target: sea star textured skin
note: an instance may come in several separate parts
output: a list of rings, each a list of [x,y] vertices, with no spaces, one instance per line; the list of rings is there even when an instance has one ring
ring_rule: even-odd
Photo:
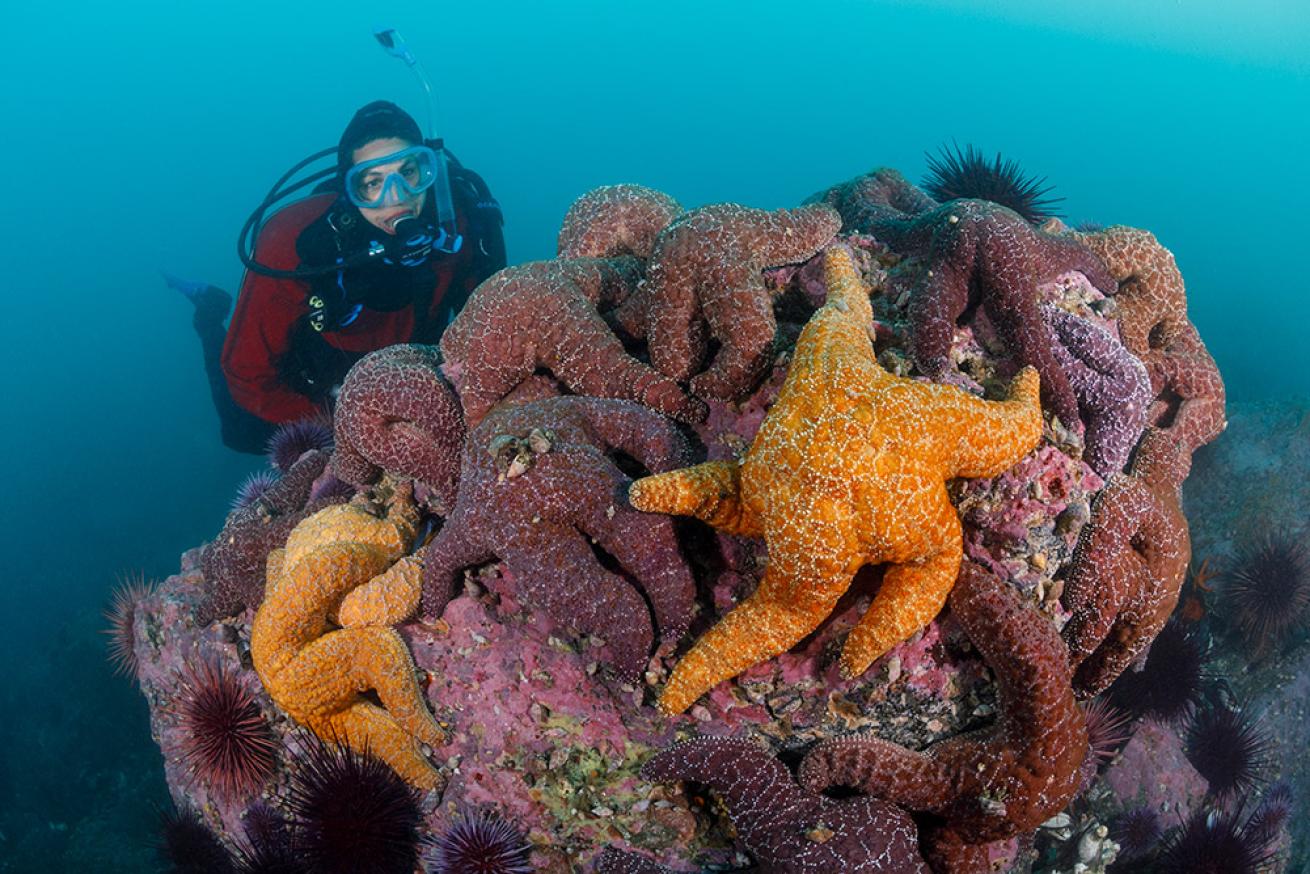
[[[824,271],[829,300],[809,321],[798,340],[786,381],[742,463],[713,462],[636,481],[629,494],[633,506],[646,511],[693,515],[729,533],[765,537],[769,563],[755,593],[725,615],[679,662],[659,701],[665,713],[680,713],[712,686],[790,648],[815,629],[831,611],[861,565],[888,563],[878,595],[847,639],[840,663],[847,677],[861,675],[876,658],[929,623],[944,604],[962,561],[961,524],[944,488],[948,478],[996,476],[1024,456],[1041,438],[1038,374],[1028,367],[1015,378],[1008,401],[984,401],[954,387],[916,382],[891,375],[878,364],[870,340],[872,313],[867,291],[846,249],[835,247],[825,252]]]
[[[765,268],[808,260],[833,238],[840,227],[840,217],[829,207],[817,205],[773,212],[730,204],[717,204],[684,212],[657,237],[644,284],[613,313],[615,320],[630,336],[646,338],[653,366],[678,381],[688,381],[695,396],[734,401],[753,388],[769,362],[777,327],[770,294],[761,275]],[[708,369],[698,373],[707,353],[711,336],[722,344]]]
[[[683,741],[659,753],[642,767],[642,776],[655,781],[689,780],[709,785],[725,803],[739,838],[755,857],[760,870],[778,874],[828,874],[832,872],[907,874],[928,871],[918,850],[917,830],[910,816],[892,804],[875,798],[835,800],[800,787],[785,766],[773,755],[751,740],[705,736]]]
[[[1062,595],[1063,605],[1074,613],[1062,632],[1075,670],[1074,687],[1080,698],[1091,698],[1105,689],[1150,645],[1177,604],[1191,555],[1188,525],[1181,508],[1180,488],[1190,466],[1190,451],[1167,433],[1152,429],[1141,440],[1129,474],[1114,477],[1093,503],[1091,517],[1081,532]]]
[[[610,553],[645,592],[663,638],[676,640],[687,629],[694,595],[694,581],[680,554],[671,520],[637,513],[623,500],[630,480],[606,453],[620,450],[655,472],[686,464],[689,449],[675,425],[659,415],[632,402],[564,396],[495,410],[471,433],[463,455],[460,492],[453,512],[425,552],[423,615],[436,619],[460,589],[461,570],[500,557],[508,566],[527,603],[578,631],[609,641],[618,671],[627,679],[637,679],[647,664],[653,639],[647,601],[624,577],[602,568],[588,539]]]
[[[341,499],[337,498],[310,502],[312,485],[328,465],[329,457],[324,453],[315,451],[306,454],[276,483],[248,506],[231,514],[223,529],[201,554],[201,566],[207,589],[196,611],[196,621],[203,626],[221,618],[236,614],[246,607],[259,605],[264,593],[266,560],[269,554],[284,543],[291,530],[309,514]]]
[[[383,472],[414,479],[432,488],[445,509],[452,508],[458,483],[459,452],[466,433],[461,406],[455,390],[440,373],[440,357],[436,348],[418,345],[396,345],[369,353],[352,367],[344,381],[334,414],[336,452],[332,459],[335,476],[358,487],[374,483]]]
[[[588,257],[609,258],[624,255],[632,255],[644,261],[650,258],[657,235],[683,211],[678,202],[668,195],[645,186],[630,184],[600,186],[577,198],[566,213],[558,238],[557,254],[562,258]]]
[[[955,200],[939,205],[893,169],[881,169],[815,196],[841,209],[846,229],[871,233],[898,253],[923,259],[910,293],[911,350],[918,369],[937,380],[950,368],[950,352],[957,320],[975,303],[980,303],[1017,361],[1039,370],[1046,400],[1065,425],[1078,422],[1078,404],[1073,388],[1052,351],[1054,340],[1038,306],[1036,286],[1074,269],[1104,293],[1111,294],[1118,287],[1099,258],[1073,238],[1037,230],[1011,209],[983,200]]]
[[[391,625],[403,621],[417,609],[421,583],[421,564],[408,553],[419,516],[407,491],[397,491],[384,516],[375,515],[361,500],[320,511],[299,524],[287,539],[285,550],[270,557],[268,591],[251,628],[251,655],[256,671],[273,700],[294,719],[328,742],[342,742],[354,749],[379,756],[409,782],[425,790],[440,785],[440,773],[421,753],[420,742],[440,747],[446,738],[427,708],[407,645]],[[379,707],[360,693],[373,689],[383,705]]]
[[[595,864],[595,874],[688,874],[634,853],[627,852],[610,847],[602,851]]]
[[[674,380],[628,355],[597,310],[619,303],[631,294],[641,275],[636,258],[611,259],[583,258],[536,262],[506,268],[482,283],[442,337],[441,350],[447,361],[463,370],[457,385],[469,428],[479,423],[491,408],[539,368],[545,368],[572,391],[585,396],[631,400],[686,423],[703,420],[707,412],[703,404],[687,396]]]
[[[930,812],[943,821],[924,833],[925,854],[934,872],[989,872],[985,844],[1029,832],[1064,807],[1080,787],[1080,767],[1089,750],[1085,722],[1071,687],[1071,671],[1060,635],[1050,621],[1011,586],[968,561],[950,598],[951,610],[991,668],[998,686],[998,720],[993,726],[940,742],[920,753],[872,736],[824,741],[808,753],[800,768],[800,784],[814,791],[847,785],[911,810]]]
[[[1153,395],[1148,374],[1141,362],[1125,348],[1113,334],[1087,320],[1053,306],[1043,305],[1042,310],[1056,340],[1051,350],[1067,375],[1078,401],[1081,417],[1086,426],[1084,457],[1092,468],[1103,478],[1122,471],[1134,446],[1142,434]]]
[[[1115,294],[1119,332],[1125,346],[1146,365],[1157,402],[1150,421],[1165,428],[1192,451],[1214,439],[1226,427],[1225,390],[1219,370],[1188,317],[1184,281],[1173,256],[1150,232],[1125,226],[1114,226],[1095,233],[1067,233],[1104,260],[1119,287]]]

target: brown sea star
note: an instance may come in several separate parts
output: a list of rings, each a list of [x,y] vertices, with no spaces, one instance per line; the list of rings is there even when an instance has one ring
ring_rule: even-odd
[[[416,558],[407,556],[418,516],[406,489],[390,497],[383,516],[361,496],[350,504],[328,508],[301,522],[288,538],[285,550],[270,556],[268,592],[251,625],[251,656],[257,673],[273,700],[296,721],[307,726],[320,738],[379,756],[408,781],[426,790],[439,786],[440,774],[423,754],[419,744],[442,745],[446,737],[428,711],[407,645],[392,626],[415,612],[420,595],[421,567]],[[375,691],[380,707],[362,693]]]
[[[1053,336],[1038,306],[1037,285],[1076,269],[1106,295],[1117,287],[1099,258],[1072,238],[1035,229],[1014,211],[989,201],[962,199],[939,205],[893,169],[881,169],[815,196],[841,210],[846,229],[871,233],[899,254],[917,259],[918,269],[911,274],[911,347],[916,365],[926,374],[939,380],[950,365],[950,352],[957,320],[975,305],[981,304],[1015,359],[1040,371],[1044,397],[1066,426],[1079,422],[1077,398],[1060,363],[1052,354]]]
[[[729,533],[765,537],[769,564],[755,592],[723,617],[680,661],[660,698],[661,709],[679,713],[715,684],[790,648],[817,627],[831,611],[861,565],[888,563],[878,595],[847,639],[841,662],[846,677],[860,675],[877,657],[933,620],[954,584],[962,553],[960,520],[945,491],[946,479],[993,476],[1011,466],[1039,442],[1042,427],[1036,371],[1027,368],[1014,380],[1009,401],[987,402],[954,387],[916,382],[891,375],[878,364],[870,340],[872,313],[867,291],[847,250],[833,247],[824,254],[828,301],[809,321],[798,340],[786,381],[742,462],[713,462],[640,480],[629,491],[632,505],[642,510],[693,515]]]
[[[631,400],[682,421],[699,421],[706,415],[703,404],[687,396],[674,380],[630,356],[597,311],[628,298],[641,274],[636,258],[612,259],[579,258],[527,263],[502,270],[481,284],[442,337],[441,348],[457,386],[469,427],[477,425],[492,407],[542,367],[571,390],[581,395]]]
[[[877,798],[835,800],[798,786],[788,769],[773,755],[752,740],[721,737],[700,737],[679,743],[655,756],[641,769],[642,776],[651,780],[686,780],[706,784],[720,796],[728,811],[739,839],[755,857],[760,870],[778,874],[830,874],[834,872],[908,874],[927,871],[918,850],[916,825],[907,813]],[[609,857],[611,867],[619,860]]]
[[[463,457],[459,495],[453,512],[425,553],[423,613],[436,618],[459,590],[460,570],[500,557],[506,562],[528,605],[543,610],[560,623],[609,641],[617,670],[627,679],[637,679],[647,663],[653,639],[650,613],[664,638],[677,639],[688,626],[694,593],[693,580],[679,552],[671,520],[634,512],[624,498],[630,480],[607,454],[622,451],[652,471],[663,471],[687,462],[687,446],[674,425],[656,413],[626,401],[563,396],[492,411],[470,434]],[[651,607],[628,579],[601,566],[591,544],[609,553],[649,598]]]
[[[840,225],[839,215],[823,204],[773,212],[731,204],[718,204],[691,210],[674,221],[657,238],[644,284],[613,313],[613,318],[630,336],[647,340],[653,366],[678,381],[690,380],[691,391],[699,397],[733,401],[751,390],[769,362],[776,331],[772,297],[761,274],[765,268],[807,260],[832,239]],[[708,351],[711,336],[721,344],[709,368],[698,373]]]
[[[1063,605],[1074,613],[1062,632],[1076,670],[1074,683],[1079,697],[1089,698],[1103,691],[1149,646],[1175,608],[1190,559],[1190,541],[1187,523],[1180,506],[1180,487],[1190,465],[1190,451],[1165,433],[1151,428],[1142,439],[1128,474],[1114,477],[1093,503],[1091,517],[1081,532],[1062,594]]]
[[[672,197],[653,189],[631,183],[597,187],[577,198],[566,213],[558,238],[557,254],[562,258],[585,257],[607,258],[624,255],[632,255],[644,261],[650,257],[657,235],[682,212],[681,206]]]
[[[432,489],[446,511],[453,506],[458,480],[460,449],[466,433],[458,395],[439,370],[440,357],[435,347],[416,345],[395,345],[368,354],[352,367],[344,381],[334,413],[335,446],[332,469],[339,478],[360,487],[375,482],[383,471],[417,480]]]
[[[976,565],[966,562],[950,598],[951,611],[994,672],[998,688],[998,720],[993,726],[940,742],[919,753],[876,737],[838,738],[818,744],[802,761],[800,783],[815,792],[835,786],[852,787],[898,805],[940,817],[940,823],[924,834],[925,853],[935,872],[989,872],[985,844],[1029,832],[1065,806],[1079,788],[1081,766],[1088,749],[1085,721],[1074,697],[1064,645],[1052,623],[1013,588]]]

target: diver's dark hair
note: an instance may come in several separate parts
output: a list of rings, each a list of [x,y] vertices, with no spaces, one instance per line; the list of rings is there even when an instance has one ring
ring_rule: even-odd
[[[369,103],[358,110],[344,130],[338,143],[337,156],[338,178],[342,178],[352,165],[354,151],[373,140],[388,138],[398,138],[415,145],[425,142],[418,124],[408,113],[392,102],[380,100]]]

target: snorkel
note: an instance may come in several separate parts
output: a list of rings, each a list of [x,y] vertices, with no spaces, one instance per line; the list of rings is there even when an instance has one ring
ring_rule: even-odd
[[[401,221],[394,227],[395,245],[385,245],[390,241],[384,240],[353,253],[344,253],[332,263],[304,264],[291,269],[277,268],[261,262],[256,257],[255,246],[266,216],[309,189],[311,193],[340,189],[340,180],[333,186],[333,180],[340,172],[336,165],[312,171],[313,166],[338,152],[336,146],[322,149],[296,163],[279,178],[242,226],[237,242],[238,256],[247,270],[270,277],[288,279],[308,279],[363,266],[375,260],[411,266],[420,263],[433,251],[452,255],[461,249],[464,240],[458,231],[451,190],[451,157],[442,139],[435,137],[436,102],[432,85],[420,63],[393,27],[374,30],[374,37],[388,54],[401,60],[416,74],[424,90],[428,107],[424,146],[434,154],[432,182],[428,190],[436,220],[435,227],[430,219]],[[351,221],[348,214],[342,221]]]
[[[457,231],[449,178],[449,156],[445,149],[443,140],[435,135],[436,99],[431,82],[422,65],[395,28],[378,28],[373,34],[378,43],[389,55],[402,61],[417,77],[425,92],[427,106],[426,145],[436,153],[436,177],[430,189],[437,215],[437,238],[433,244],[434,248],[450,253],[458,252],[463,240]]]

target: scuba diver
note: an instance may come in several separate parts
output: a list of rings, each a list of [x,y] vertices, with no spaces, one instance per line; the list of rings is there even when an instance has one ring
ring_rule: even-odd
[[[479,283],[506,265],[500,207],[479,175],[458,162],[438,138],[425,138],[414,119],[394,103],[376,100],[357,111],[335,146],[303,160],[282,177],[242,230],[238,249],[247,271],[227,330],[222,323],[232,302],[227,292],[207,284],[164,277],[195,304],[194,325],[201,339],[205,365],[225,444],[240,452],[261,453],[276,425],[309,417],[329,407],[349,368],[366,353],[397,343],[435,343]],[[335,167],[286,185],[302,168],[335,151]],[[264,214],[287,195],[322,179],[311,195],[282,207],[264,221]]]

